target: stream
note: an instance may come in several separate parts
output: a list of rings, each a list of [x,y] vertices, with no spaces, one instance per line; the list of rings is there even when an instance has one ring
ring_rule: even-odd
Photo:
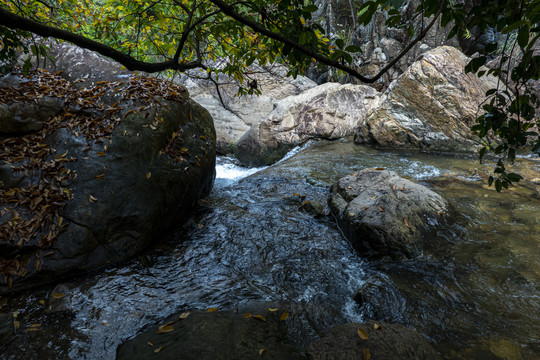
[[[236,166],[233,159],[218,158],[216,184],[210,196],[200,201],[200,206],[186,224],[177,229],[165,239],[156,239],[156,247],[128,262],[62,284],[61,288],[46,287],[3,300],[3,311],[16,311],[20,327],[13,339],[3,350],[2,359],[38,358],[43,359],[114,359],[117,346],[149,325],[157,323],[171,314],[189,309],[227,309],[249,302],[277,301],[289,309],[289,338],[301,350],[336,325],[372,319],[403,324],[422,333],[445,359],[540,359],[540,207],[539,186],[526,181],[501,193],[487,187],[486,174],[493,169],[493,164],[480,165],[476,156],[434,154],[384,150],[359,146],[347,141],[326,142],[320,141],[296,149],[285,159],[268,168],[246,169]],[[345,175],[367,167],[382,167],[426,185],[446,198],[454,209],[455,221],[431,239],[429,248],[417,259],[402,261],[366,261],[344,239],[331,216],[314,216],[300,208],[304,200],[325,204],[330,185]],[[540,160],[522,157],[515,164],[515,171],[540,182]],[[51,294],[61,291],[66,295],[61,299],[51,299]]]

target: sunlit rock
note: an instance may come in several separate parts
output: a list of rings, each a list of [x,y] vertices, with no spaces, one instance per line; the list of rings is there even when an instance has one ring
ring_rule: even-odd
[[[306,91],[296,96],[289,97],[279,102],[277,106],[267,119],[254,126],[238,141],[236,156],[243,163],[249,165],[268,165],[282,158],[286,152],[310,139],[324,139],[333,140],[352,135],[357,127],[370,110],[377,106],[380,101],[379,93],[371,87],[360,85],[327,83]]]
[[[497,78],[487,75],[480,78],[473,74],[465,74],[464,67],[471,60],[454,47],[443,46],[422,54],[388,89],[383,98],[381,106],[367,116],[355,132],[355,142],[360,143],[372,143],[384,146],[414,148],[436,151],[475,151],[481,146],[480,140],[471,132],[470,128],[477,116],[481,114],[481,107],[487,90],[497,87]]]

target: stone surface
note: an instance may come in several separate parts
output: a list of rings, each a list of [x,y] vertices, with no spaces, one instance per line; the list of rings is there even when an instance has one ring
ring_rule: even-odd
[[[390,324],[371,321],[365,323],[351,323],[337,326],[333,328],[319,340],[310,345],[307,351],[307,357],[311,360],[356,360],[369,358],[374,359],[425,360],[433,360],[440,359],[438,354],[422,335],[411,329],[399,324]],[[359,328],[365,331],[368,335],[368,339],[362,339],[357,332]],[[379,329],[374,329],[376,323]]]
[[[428,227],[437,226],[438,222],[448,211],[448,204],[441,196],[425,187],[400,177],[392,171],[372,169],[365,169],[356,173],[343,177],[330,188],[329,204],[331,211],[336,217],[340,228],[356,250],[363,256],[377,258],[388,256],[395,259],[418,256],[423,250],[426,239],[424,235]]]
[[[242,307],[238,312],[233,310],[212,312],[191,311],[187,318],[179,321],[179,313],[163,321],[161,325],[171,322],[174,330],[157,335],[159,325],[149,327],[148,330],[121,345],[117,351],[117,360],[127,359],[131,360],[146,359],[156,355],[161,359],[210,360],[238,360],[257,359],[296,360],[305,359],[288,343],[286,322],[279,319],[283,311],[270,312],[267,308],[276,307],[270,304],[257,304]],[[246,313],[263,316],[263,320],[252,317],[244,318]],[[158,354],[154,352],[162,346]],[[149,340],[154,346],[149,346]]]
[[[214,119],[217,135],[217,149],[220,154],[233,153],[237,142],[249,129],[253,125],[257,124],[268,116],[273,110],[277,102],[287,97],[295,95],[316,86],[315,82],[304,76],[299,76],[295,79],[286,76],[287,70],[283,65],[260,66],[255,63],[250,68],[249,79],[257,81],[257,88],[263,93],[258,96],[254,95],[236,96],[238,89],[238,83],[222,73],[219,77],[219,95],[214,82],[197,78],[197,72],[190,73],[191,76],[183,75],[178,82],[186,87],[191,94],[192,98],[208,110]]]
[[[478,77],[472,74],[465,74],[464,69],[469,59],[456,48],[444,46],[425,53],[400,76],[389,88],[383,99],[381,106],[368,115],[356,131],[355,138],[356,143],[372,143],[392,147],[416,148],[431,151],[476,151],[480,145],[479,139],[471,133],[470,127],[478,115],[487,90],[496,87],[497,79],[491,76]]]
[[[0,347],[4,344],[8,342],[11,338],[14,332],[13,317],[11,313],[0,313]]]
[[[69,112],[62,115],[68,123],[43,133],[43,140],[28,140],[27,144],[37,144],[39,149],[30,151],[37,164],[43,164],[36,170],[21,172],[26,176],[17,189],[8,189],[0,194],[10,199],[17,193],[23,195],[14,202],[0,203],[0,279],[0,293],[29,287],[81,273],[129,258],[155,242],[169,227],[178,225],[186,218],[198,199],[208,194],[212,187],[215,174],[215,133],[211,117],[207,111],[187,97],[186,91],[169,83],[147,78],[135,79],[124,85],[119,84],[92,101],[99,99],[103,103],[92,109],[88,104],[83,108],[69,104]],[[25,146],[25,138],[6,138],[8,146]],[[78,125],[70,125],[69,119],[84,118]],[[44,218],[44,228],[32,225]],[[25,164],[15,161],[9,167],[16,168]],[[57,164],[45,174],[46,164]],[[39,158],[40,149],[51,153]],[[58,204],[62,196],[66,199],[66,192],[68,200],[63,204]],[[24,220],[17,228],[12,222]],[[52,194],[59,194],[54,200],[48,200]],[[42,189],[41,193],[23,189]],[[58,178],[49,176],[54,169]],[[19,176],[21,171],[12,170]]]
[[[257,125],[253,126],[238,142],[236,157],[244,164],[252,166],[268,165],[278,160],[290,149],[305,142],[310,139],[323,139],[334,140],[351,135],[369,111],[378,105],[380,100],[379,93],[371,87],[360,85],[327,83],[306,91],[296,96],[289,97],[279,102],[269,117]]]

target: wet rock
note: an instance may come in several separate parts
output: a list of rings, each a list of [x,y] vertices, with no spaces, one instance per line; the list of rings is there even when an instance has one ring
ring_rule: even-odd
[[[448,202],[436,193],[423,186],[402,178],[392,171],[372,169],[365,169],[356,173],[343,177],[331,187],[329,201],[330,210],[336,217],[340,228],[356,250],[363,256],[377,258],[388,256],[397,259],[405,257],[410,258],[418,255],[423,251],[425,239],[424,235],[427,229],[437,225],[439,220],[448,210]]]
[[[239,311],[221,311],[213,312],[191,311],[187,318],[179,321],[179,313],[163,321],[161,325],[171,322],[174,330],[157,335],[159,325],[153,326],[146,331],[121,345],[117,351],[117,360],[127,359],[131,360],[144,359],[157,355],[162,359],[206,360],[254,359],[297,360],[304,359],[287,340],[287,330],[285,321],[280,321],[280,317],[283,311],[271,312],[267,309],[274,305],[262,304],[243,306]],[[247,318],[243,315],[250,313],[254,316]],[[255,319],[254,315],[260,315],[263,319]]]
[[[0,346],[1,346],[9,341],[14,333],[13,318],[12,314],[8,313],[0,313]]]
[[[366,323],[351,323],[337,326],[333,328],[319,340],[310,345],[307,351],[307,357],[311,360],[353,360],[371,358],[371,359],[430,360],[440,359],[438,354],[422,335],[411,329],[398,324],[389,324],[370,321]],[[357,332],[360,327],[368,335],[368,339],[362,339]]]
[[[391,84],[384,97],[381,106],[367,116],[355,132],[355,142],[360,143],[375,143],[383,146],[413,148],[437,151],[453,151],[457,152],[476,151],[481,145],[479,139],[471,132],[470,127],[476,119],[487,90],[497,87],[497,79],[491,76],[478,77],[472,74],[465,74],[464,67],[470,60],[456,48],[443,46],[422,54],[395,82]]]
[[[197,71],[189,76],[183,75],[179,82],[188,89],[193,99],[207,109],[214,119],[217,135],[217,149],[219,153],[226,154],[234,153],[237,141],[253,126],[269,116],[278,102],[284,98],[298,94],[315,86],[315,82],[304,76],[299,76],[295,79],[287,75],[288,69],[282,65],[260,66],[255,63],[250,67],[250,81],[256,81],[257,89],[261,91],[261,95],[236,96],[238,91],[238,86],[235,80],[222,73],[219,78],[219,95],[215,83],[209,80],[197,78]]]
[[[28,172],[23,188],[28,189],[35,185],[25,196],[34,196],[28,202],[18,201],[0,207],[0,213],[4,215],[0,228],[0,272],[0,292],[22,289],[82,273],[129,258],[155,242],[169,227],[185,220],[198,199],[210,193],[215,175],[215,133],[211,116],[206,110],[188,98],[184,90],[169,83],[154,79],[134,79],[133,82],[115,85],[116,91],[107,91],[98,98],[102,103],[101,108],[70,109],[74,116],[88,119],[81,125],[60,127],[46,135],[42,145],[51,152],[43,163],[60,162],[62,170],[52,169]],[[140,88],[155,86],[161,90],[149,89],[153,97],[141,95],[133,98],[128,95]],[[9,224],[10,218],[25,219],[21,224],[20,233],[12,231]],[[45,229],[37,227],[33,233],[26,234],[36,221],[41,221],[40,213],[46,215],[44,222]],[[50,193],[59,194],[44,207]],[[172,91],[167,98],[160,98],[161,92]],[[11,189],[7,193],[17,194],[22,189]],[[57,204],[62,195],[66,204]],[[5,140],[17,142],[17,137]]]
[[[268,118],[251,128],[238,142],[236,156],[243,164],[251,166],[259,166],[271,164],[282,158],[286,152],[310,139],[324,139],[333,140],[352,135],[368,112],[379,104],[379,93],[371,87],[360,85],[342,85],[335,83],[328,83],[308,90],[296,96],[292,96],[280,101]]]
[[[44,123],[50,116],[58,114],[62,109],[64,105],[64,101],[56,97],[44,96],[32,101],[21,101],[19,99],[2,96],[2,100],[0,100],[0,135],[21,134],[37,131],[43,128]],[[9,74],[0,79],[0,94],[2,94],[2,88],[10,87],[22,92],[26,91],[26,86],[30,80]]]

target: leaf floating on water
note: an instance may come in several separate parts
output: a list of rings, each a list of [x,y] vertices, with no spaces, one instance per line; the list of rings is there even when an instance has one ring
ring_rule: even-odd
[[[174,329],[175,328],[170,325],[166,324],[161,326],[158,328],[157,334],[167,333],[173,331]]]
[[[100,174],[95,176],[96,179],[100,179],[104,178],[105,174]]]
[[[146,175],[146,179],[148,180],[151,176],[151,172],[147,172]]]
[[[111,326],[110,325],[107,321],[102,320],[104,321],[100,321],[103,325],[107,326]]]
[[[268,311],[273,312],[275,312],[279,309],[277,308],[268,308]]]
[[[97,201],[97,198],[93,197],[95,196],[89,195],[89,202],[94,203]]]
[[[185,312],[183,313],[179,316],[180,321],[181,320],[186,319],[190,314],[190,312]]]
[[[259,353],[259,356],[262,356],[266,350],[267,349],[264,348],[260,349],[258,353]]]
[[[364,329],[360,328],[358,328],[357,331],[358,336],[362,339],[367,340],[369,338],[368,334]]]
[[[243,315],[243,318],[246,319],[251,318],[253,315],[251,313],[247,313]]]
[[[18,321],[14,321],[13,324],[16,329],[19,329],[20,327],[20,322]]]
[[[210,312],[215,312],[219,310],[217,308],[211,307],[213,308],[209,308],[205,311]]]
[[[156,353],[160,352],[163,348],[163,346],[161,346],[157,348],[154,350],[154,353]]]
[[[374,323],[374,328],[375,330],[379,330],[381,327],[378,323]]]
[[[261,315],[254,315],[253,318],[263,322],[266,322],[266,319]]]
[[[363,351],[363,359],[366,360],[370,360],[371,358],[371,354],[369,350],[370,349],[364,348]]]
[[[407,218],[402,219],[404,220],[405,225],[409,228],[410,228]]]
[[[62,293],[55,293],[51,296],[56,299],[60,299],[64,297],[66,295]]]
[[[97,156],[101,157],[105,157],[106,155],[106,153],[104,152],[97,152]]]
[[[45,305],[45,300],[41,299],[43,300],[39,300],[39,302],[41,305]]]
[[[289,316],[289,313],[285,311],[280,317],[281,322],[282,321],[286,320]]]
[[[378,167],[376,168],[374,169],[378,171],[385,170],[385,168],[380,167]]]

